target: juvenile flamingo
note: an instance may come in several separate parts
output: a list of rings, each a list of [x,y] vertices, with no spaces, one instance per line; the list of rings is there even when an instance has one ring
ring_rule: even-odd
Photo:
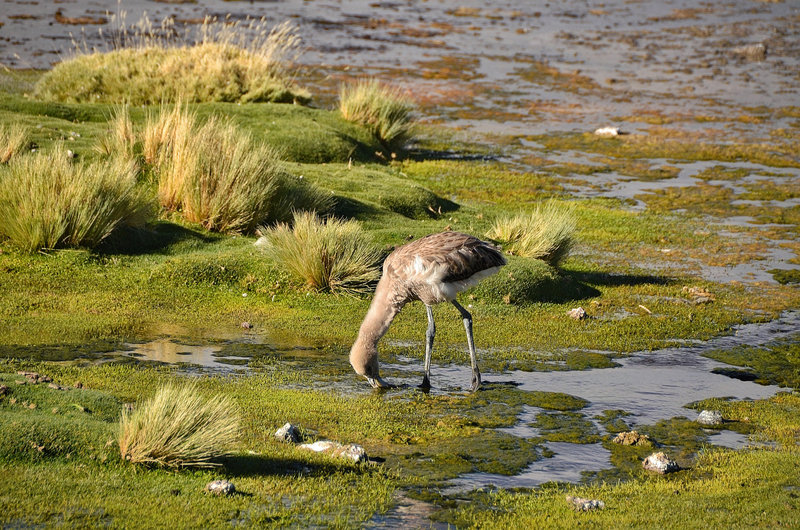
[[[506,262],[500,251],[491,244],[466,234],[448,231],[427,236],[397,248],[384,261],[382,275],[376,289],[375,295],[350,352],[350,363],[358,374],[366,377],[369,383],[376,388],[392,386],[380,377],[377,344],[387,331],[392,321],[406,303],[419,299],[425,304],[428,318],[423,381],[420,388],[430,389],[430,367],[435,328],[431,305],[450,301],[461,314],[466,331],[472,369],[471,389],[475,392],[482,382],[477,363],[472,330],[472,318],[469,312],[456,301],[457,293],[465,290],[498,271]]]

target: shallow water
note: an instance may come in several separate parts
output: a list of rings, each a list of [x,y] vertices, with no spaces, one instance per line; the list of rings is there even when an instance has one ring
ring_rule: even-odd
[[[588,400],[589,404],[579,412],[593,422],[602,436],[610,433],[594,418],[609,410],[624,410],[632,415],[623,418],[631,428],[681,416],[694,419],[698,412],[684,407],[690,403],[708,398],[761,399],[771,397],[781,388],[737,379],[711,372],[715,368],[727,365],[701,355],[712,350],[733,348],[742,345],[760,345],[795,334],[800,327],[800,312],[786,312],[781,318],[770,322],[737,326],[732,334],[703,342],[690,342],[682,346],[632,354],[628,357],[615,359],[619,366],[614,368],[573,371],[536,372],[514,371],[497,373],[483,372],[484,383],[511,383],[521,390],[565,393]],[[464,475],[451,483],[450,492],[489,486],[509,487],[529,487],[551,481],[578,482],[584,472],[610,468],[609,453],[601,444],[578,444],[548,441],[546,445],[555,455],[534,463],[521,474],[510,476],[479,473]],[[225,350],[237,351],[235,339],[216,345],[182,345],[166,339],[131,346],[129,350],[117,354],[132,355],[139,360],[171,363],[194,364],[207,371],[248,370],[242,364],[251,355],[266,351],[285,362],[314,362],[321,357],[329,357],[323,350],[305,347],[293,348],[264,344],[250,344],[246,349],[247,354],[232,355]],[[461,393],[468,390],[471,373],[467,365],[432,365],[432,394]],[[397,392],[416,392],[414,386],[420,382],[421,360],[401,357],[398,363],[383,363],[384,373],[392,374],[391,382],[405,386]],[[526,406],[515,426],[501,430],[518,437],[538,437],[537,429],[529,425],[542,409]],[[750,443],[748,436],[724,430],[711,430],[709,444],[740,449]],[[344,379],[332,375],[333,381],[320,379],[317,383],[328,386],[332,383],[349,391],[367,391],[365,383],[349,373]]]

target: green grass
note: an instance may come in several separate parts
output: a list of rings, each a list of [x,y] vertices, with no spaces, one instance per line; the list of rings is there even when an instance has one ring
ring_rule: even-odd
[[[269,102],[308,103],[311,94],[295,85],[289,64],[299,49],[300,41],[294,28],[288,24],[279,25],[267,33],[262,20],[250,39],[221,23],[205,23],[201,31],[200,42],[171,45],[149,34],[133,46],[110,51],[81,54],[60,63],[37,82],[33,96],[40,100],[80,103],[127,103],[132,105],[157,104],[168,102]]]
[[[652,437],[690,468],[669,477],[648,476],[641,468],[642,448],[615,447],[604,433],[600,442],[611,451],[612,470],[586,475],[584,485],[548,485],[529,491],[483,491],[444,495],[440,486],[460,474],[478,472],[514,474],[551,455],[545,440],[595,441],[599,435],[583,413],[588,402],[578,397],[488,384],[479,393],[421,393],[409,388],[378,394],[359,384],[345,357],[370,302],[369,295],[344,296],[311,287],[255,248],[253,236],[215,233],[173,212],[142,229],[116,231],[96,248],[29,253],[0,240],[0,380],[11,392],[0,398],[0,470],[5,478],[0,503],[4,525],[141,526],[215,527],[228,525],[365,527],[379,522],[399,494],[427,500],[437,520],[460,526],[664,526],[797,525],[796,469],[799,398],[791,392],[760,401],[709,400],[691,406],[722,410],[728,427],[779,446],[733,452],[703,446],[713,439],[690,420],[674,418],[636,428]],[[668,206],[634,210],[625,201],[571,198],[578,244],[558,270],[541,261],[512,255],[507,266],[459,299],[472,313],[482,369],[575,370],[610,368],[626,353],[716,337],[740,323],[766,321],[800,304],[795,286],[726,284],[700,279],[698,263],[750,262],[759,249],[746,242],[748,231],[719,235],[706,221]],[[356,220],[380,255],[412,238],[449,228],[484,236],[495,219],[533,211],[544,199],[569,197],[569,181],[557,170],[522,172],[497,162],[437,159],[455,145],[440,133],[403,161],[384,162],[385,148],[371,130],[343,120],[339,112],[277,104],[200,103],[185,106],[202,122],[224,123],[281,154],[290,186],[311,183],[332,201],[331,211],[339,220]],[[218,348],[221,356],[242,355],[250,368],[246,377],[205,374],[195,380],[203,400],[224,394],[239,410],[239,437],[215,470],[130,466],[115,441],[122,405],[154,395],[161,386],[186,382],[177,369],[118,355],[125,341],[145,342],[155,337]],[[172,108],[30,101],[15,93],[0,95],[0,123],[20,123],[43,154],[64,142],[83,164],[105,164],[110,155],[124,152],[143,167],[140,185],[155,186],[141,132]],[[702,157],[786,164],[786,141],[773,152],[758,146],[662,145],[626,137],[609,140],[580,135],[538,137],[547,150],[576,149],[612,158],[638,178],[661,178],[675,173],[662,162],[646,163],[647,156],[679,160]],[[389,363],[416,360],[387,376],[420,375],[426,317],[421,304],[412,304],[396,318],[380,353]],[[761,379],[794,386],[796,361],[792,344],[731,351],[728,360]],[[298,450],[273,440],[272,432],[290,420],[310,438],[361,443],[375,461],[361,466]],[[436,362],[466,364],[463,323],[451,306],[434,307],[437,324]],[[536,420],[542,436],[522,439],[498,428],[513,426],[530,406],[545,409]],[[608,508],[602,512],[574,513],[564,501],[565,494],[604,499]],[[18,369],[35,369],[70,389],[16,384]],[[218,499],[201,492],[206,483],[219,477],[231,480],[242,494]],[[599,422],[614,433],[634,423],[624,411],[605,411]],[[715,295],[710,303],[692,304],[683,287],[700,287]],[[578,323],[565,313],[580,304],[591,317]],[[757,197],[790,196],[789,181]],[[794,225],[769,232],[790,240]],[[467,152],[485,154],[496,150],[466,145]],[[511,149],[515,139],[498,138]],[[791,221],[789,208],[777,214]],[[733,211],[719,206],[720,217]]]
[[[29,144],[29,132],[23,127],[18,124],[14,124],[8,127],[0,123],[0,164],[4,164],[8,163],[10,159],[22,151]]]
[[[134,163],[116,157],[105,162],[73,162],[64,146],[60,145],[50,152],[33,154],[16,158],[0,170],[0,234],[11,241],[13,245],[28,252],[63,247],[96,247],[114,231],[123,227],[142,226],[152,216],[152,202],[146,190],[137,185]]]
[[[339,95],[339,109],[343,117],[347,120],[362,125],[372,132],[379,141],[388,149],[399,149],[412,137],[414,124],[412,114],[413,106],[410,100],[401,90],[382,84],[377,79],[367,79],[341,85]]]
[[[279,161],[277,152],[266,144],[256,143],[248,133],[240,131],[232,122],[212,118],[200,125],[194,115],[186,113],[177,107],[145,129],[143,145],[145,161],[152,159],[153,171],[158,182],[158,195],[163,208],[180,212],[188,221],[197,223],[212,231],[246,233],[252,232],[258,224],[286,220],[293,210],[310,209],[323,212],[331,206],[328,196],[294,179],[286,173]]]
[[[513,255],[542,260],[556,268],[566,258],[574,244],[575,220],[570,211],[551,202],[541,206],[537,206],[531,213],[504,217],[497,219],[493,225],[487,236],[501,244],[505,252]]]
[[[135,407],[131,413],[124,409],[119,428],[118,441],[122,458],[131,463],[175,468],[186,467],[211,467],[220,466],[219,459],[229,454],[238,436],[238,420],[235,406],[227,397],[219,395],[205,398],[190,384],[179,386],[173,384],[160,388],[153,397]]]
[[[257,244],[277,266],[285,269],[310,288],[325,291],[357,292],[366,290],[371,283],[377,281],[379,274],[378,262],[381,253],[356,221],[343,221],[333,218],[322,220],[312,213],[295,213],[292,225],[280,224],[272,229],[263,229],[263,235]]]

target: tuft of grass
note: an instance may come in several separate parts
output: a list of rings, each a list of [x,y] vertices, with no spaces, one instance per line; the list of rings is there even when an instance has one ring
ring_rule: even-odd
[[[142,226],[150,217],[152,205],[145,191],[137,186],[135,164],[118,157],[99,162],[85,163],[72,161],[63,145],[58,145],[52,152],[16,158],[0,170],[0,234],[25,251],[32,251],[62,247],[96,247],[116,229],[125,226]]]
[[[238,436],[238,418],[233,401],[224,396],[216,396],[210,399],[204,398],[193,384],[180,386],[173,383],[160,388],[152,398],[138,406],[131,412],[123,411],[119,427],[118,441],[122,458],[132,463],[174,468],[187,467],[213,467],[220,464],[213,461],[229,453]]]
[[[487,235],[502,244],[505,251],[510,254],[543,260],[552,266],[556,267],[566,258],[574,243],[574,235],[576,226],[572,211],[558,207],[554,203],[550,202],[543,206],[539,205],[532,213],[513,216],[507,216],[497,219]]]
[[[356,221],[343,221],[333,218],[323,221],[311,212],[295,213],[293,227],[283,224],[264,230],[264,234],[256,244],[264,248],[268,256],[294,276],[316,290],[357,292],[366,289],[370,282],[377,280],[379,276],[378,261],[382,255]]]
[[[289,23],[280,24],[268,31],[265,20],[252,20],[245,24],[221,22],[207,18],[199,32],[199,38],[193,41],[187,36],[170,40],[159,37],[159,31],[141,23],[138,35],[127,37],[116,44],[119,48],[106,52],[84,53],[61,63],[41,78],[35,87],[34,97],[49,101],[107,103],[128,103],[133,105],[156,104],[182,100],[188,102],[282,102],[308,103],[311,94],[294,84],[291,64],[300,51],[300,39],[294,26]]]
[[[158,194],[161,205],[168,210],[180,211],[188,221],[199,223],[208,230],[238,233],[252,232],[258,224],[286,220],[293,209],[323,211],[331,208],[332,200],[330,195],[286,173],[275,149],[264,143],[256,143],[249,133],[241,131],[230,121],[224,121],[213,117],[201,125],[195,115],[176,105],[171,112],[162,112],[159,117],[148,120],[143,135],[143,157],[146,164],[151,165],[158,179]]]
[[[402,93],[399,89],[387,86],[374,79],[367,79],[340,86],[339,107],[341,113],[346,120],[362,125],[372,132],[379,141],[387,148],[399,148],[412,136],[414,123],[412,114],[413,106],[409,98]]]
[[[24,127],[18,124],[14,124],[7,126],[4,124],[0,124],[0,164],[4,164],[8,163],[10,159],[22,151],[27,145],[29,141],[29,133]]]
[[[137,139],[133,123],[130,117],[127,106],[124,106],[116,108],[109,123],[109,129],[106,135],[101,136],[95,146],[95,150],[100,154],[107,157],[118,156],[128,159],[134,159],[136,151],[136,147]]]

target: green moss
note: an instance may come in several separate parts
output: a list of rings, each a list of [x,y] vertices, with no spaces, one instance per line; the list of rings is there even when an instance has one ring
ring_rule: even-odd
[[[762,384],[774,384],[800,389],[800,336],[796,335],[793,337],[761,347],[743,346],[705,353],[704,356],[735,366],[743,367],[746,369],[730,374],[740,379],[753,380]]]
[[[775,280],[782,284],[795,284],[800,283],[800,270],[796,269],[773,269],[767,272],[772,274]]]
[[[604,428],[610,433],[615,434],[621,432],[628,431],[630,427],[624,418],[631,416],[631,413],[619,409],[615,410],[606,410],[600,415],[594,416]]]
[[[653,159],[662,158],[673,160],[708,160],[725,162],[746,161],[776,167],[800,167],[790,154],[795,147],[791,145],[780,146],[764,144],[712,144],[689,138],[663,138],[656,134],[646,135],[627,135],[609,138],[600,137],[591,133],[565,133],[531,136],[529,140],[541,144],[547,150],[559,151],[570,150],[605,154],[613,157],[634,159],[645,158]]]
[[[597,443],[600,439],[600,433],[591,421],[582,414],[574,412],[562,412],[560,413],[541,413],[536,416],[536,420],[529,425],[539,430],[539,435],[547,441],[556,442],[566,442],[582,444]]]
[[[540,302],[562,302],[596,296],[599,292],[576,281],[570,276],[561,272],[540,260],[509,256],[507,265],[495,274],[468,292],[471,299],[498,304],[502,303],[518,305],[523,305]]]

